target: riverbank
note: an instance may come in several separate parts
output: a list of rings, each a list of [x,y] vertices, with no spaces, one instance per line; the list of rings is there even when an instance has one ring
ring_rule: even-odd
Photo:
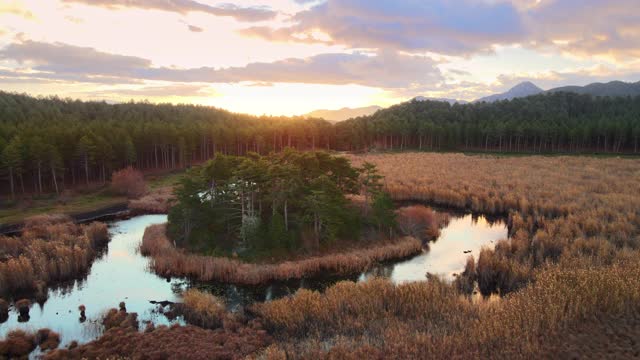
[[[166,224],[149,226],[145,231],[140,249],[142,254],[152,258],[151,267],[159,276],[174,277],[185,277],[200,281],[208,282],[213,281],[246,285],[255,285],[275,281],[306,278],[321,275],[348,275],[364,271],[376,263],[405,258],[418,254],[422,251],[422,243],[417,239],[410,237],[405,237],[393,243],[382,244],[369,248],[319,256],[315,256],[300,260],[283,262],[275,264],[252,264],[229,258],[207,256],[192,254],[176,248],[166,234]]]
[[[105,218],[108,219],[110,215],[129,209],[136,215],[147,213],[166,213],[172,196],[173,188],[178,182],[184,173],[157,174],[152,173],[146,175],[149,192],[139,199],[129,201],[125,196],[114,195],[106,184],[95,188],[89,189],[70,190],[62,193],[58,196],[54,194],[48,194],[24,198],[12,203],[7,202],[5,206],[0,206],[0,234],[18,233],[24,224],[25,219],[34,216],[48,214],[60,214],[68,216],[77,222],[83,222]]]

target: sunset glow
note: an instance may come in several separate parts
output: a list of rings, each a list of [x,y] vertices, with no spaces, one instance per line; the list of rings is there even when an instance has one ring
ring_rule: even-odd
[[[638,39],[637,4],[631,0],[608,1],[515,0],[511,1],[468,0],[462,1],[360,1],[256,0],[227,3],[205,0],[156,1],[50,0],[9,0],[0,4],[0,85],[5,91],[117,102],[133,99],[140,101],[205,104],[250,114],[296,115],[321,108],[332,109],[373,105],[386,106],[418,96],[472,100],[491,93],[503,91],[524,80],[531,80],[544,89],[568,84],[583,85],[597,81],[621,80],[636,81],[640,70]]]

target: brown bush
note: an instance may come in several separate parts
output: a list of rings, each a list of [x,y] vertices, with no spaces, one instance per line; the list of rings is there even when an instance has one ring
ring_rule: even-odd
[[[448,216],[444,216],[436,213],[431,209],[421,205],[414,205],[403,207],[397,210],[397,222],[400,229],[405,235],[414,237],[424,241],[434,239],[438,237],[440,233],[440,228],[448,223]]]
[[[151,267],[159,275],[166,276],[187,277],[203,281],[218,281],[230,283],[253,285],[274,281],[280,281],[310,277],[321,274],[349,275],[363,271],[375,263],[395,259],[404,258],[422,252],[421,242],[414,238],[403,238],[394,243],[340,253],[321,256],[312,257],[296,261],[287,261],[275,264],[251,264],[228,258],[197,255],[187,253],[181,249],[176,249],[166,235],[166,224],[150,225],[145,231],[140,250],[143,255],[151,256],[152,260]]]
[[[33,351],[36,347],[35,339],[34,335],[25,332],[21,330],[16,330],[8,333],[6,338],[4,341],[0,341],[0,357],[5,358],[21,358],[25,357]]]
[[[113,172],[111,182],[111,188],[113,192],[120,195],[124,195],[130,198],[138,198],[144,195],[147,191],[147,187],[142,172],[131,167],[129,167]]]
[[[49,329],[45,328],[46,329],[41,329],[36,333],[35,338],[35,343],[40,346],[40,350],[44,351],[56,349],[60,344],[60,334],[56,333]]]
[[[189,324],[196,325],[203,328],[214,329],[221,326],[226,315],[226,307],[223,301],[211,294],[200,291],[196,289],[189,289],[183,293],[183,304],[176,304],[179,312]]]
[[[30,311],[31,305],[32,305],[30,300],[26,299],[22,299],[15,302],[15,306],[16,310],[21,314],[19,315],[28,315]]]
[[[137,313],[127,313],[125,308],[124,310],[121,305],[120,310],[114,309],[109,310],[104,317],[102,322],[106,330],[117,328],[129,328],[137,330],[139,326],[138,317]]]

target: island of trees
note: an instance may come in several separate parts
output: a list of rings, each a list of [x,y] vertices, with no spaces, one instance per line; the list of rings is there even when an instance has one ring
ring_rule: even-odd
[[[372,239],[391,236],[395,223],[394,205],[386,193],[382,191],[381,177],[372,164],[367,163],[361,168],[354,168],[346,158],[322,152],[301,152],[288,148],[281,152],[263,156],[256,153],[250,153],[243,157],[219,154],[202,165],[191,170],[176,190],[177,202],[170,211],[168,233],[177,245],[196,251],[216,255],[247,254],[290,252],[300,249],[313,250],[331,246],[338,240]],[[361,201],[352,200],[357,195],[361,195]]]
[[[23,95],[0,92],[0,193],[11,197],[23,193],[61,192],[64,188],[96,183],[105,183],[113,171],[129,166],[141,169],[181,169],[207,160],[218,154],[244,156],[253,153],[264,155],[290,147],[300,150],[326,149],[331,150],[364,151],[371,150],[488,151],[539,153],[640,153],[640,97],[595,97],[570,93],[552,93],[493,103],[455,104],[433,101],[412,101],[379,111],[370,116],[354,118],[334,125],[321,119],[256,116],[243,115],[205,106],[138,103],[108,104],[104,102],[85,102],[55,98],[36,98]]]

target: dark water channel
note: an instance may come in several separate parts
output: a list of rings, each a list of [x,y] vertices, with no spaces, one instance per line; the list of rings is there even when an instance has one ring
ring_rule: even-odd
[[[150,321],[159,324],[184,323],[181,318],[169,320],[149,301],[166,301],[179,302],[182,291],[191,285],[204,289],[224,298],[231,311],[256,301],[265,301],[293,294],[299,288],[322,290],[341,280],[362,281],[375,276],[386,276],[396,283],[411,281],[425,281],[428,273],[440,275],[450,280],[463,269],[467,257],[472,254],[477,258],[482,246],[492,246],[498,240],[507,237],[507,227],[503,221],[489,221],[482,216],[462,215],[453,215],[447,227],[443,229],[439,238],[430,244],[429,250],[409,259],[377,266],[364,273],[345,278],[304,279],[260,286],[244,287],[225,284],[195,284],[183,279],[163,279],[148,270],[149,259],[140,255],[137,250],[146,227],[153,224],[166,222],[166,215],[146,215],[113,222],[110,226],[111,240],[104,254],[94,262],[86,278],[49,290],[47,300],[42,304],[34,303],[28,321],[20,323],[17,311],[12,307],[8,320],[0,325],[0,338],[4,338],[9,331],[16,329],[35,331],[41,328],[49,328],[61,334],[63,346],[74,340],[88,342],[100,336],[103,328],[98,321],[107,310],[118,306],[119,301],[124,301],[128,311],[138,313],[141,326]],[[87,320],[80,322],[78,305],[85,305]]]

